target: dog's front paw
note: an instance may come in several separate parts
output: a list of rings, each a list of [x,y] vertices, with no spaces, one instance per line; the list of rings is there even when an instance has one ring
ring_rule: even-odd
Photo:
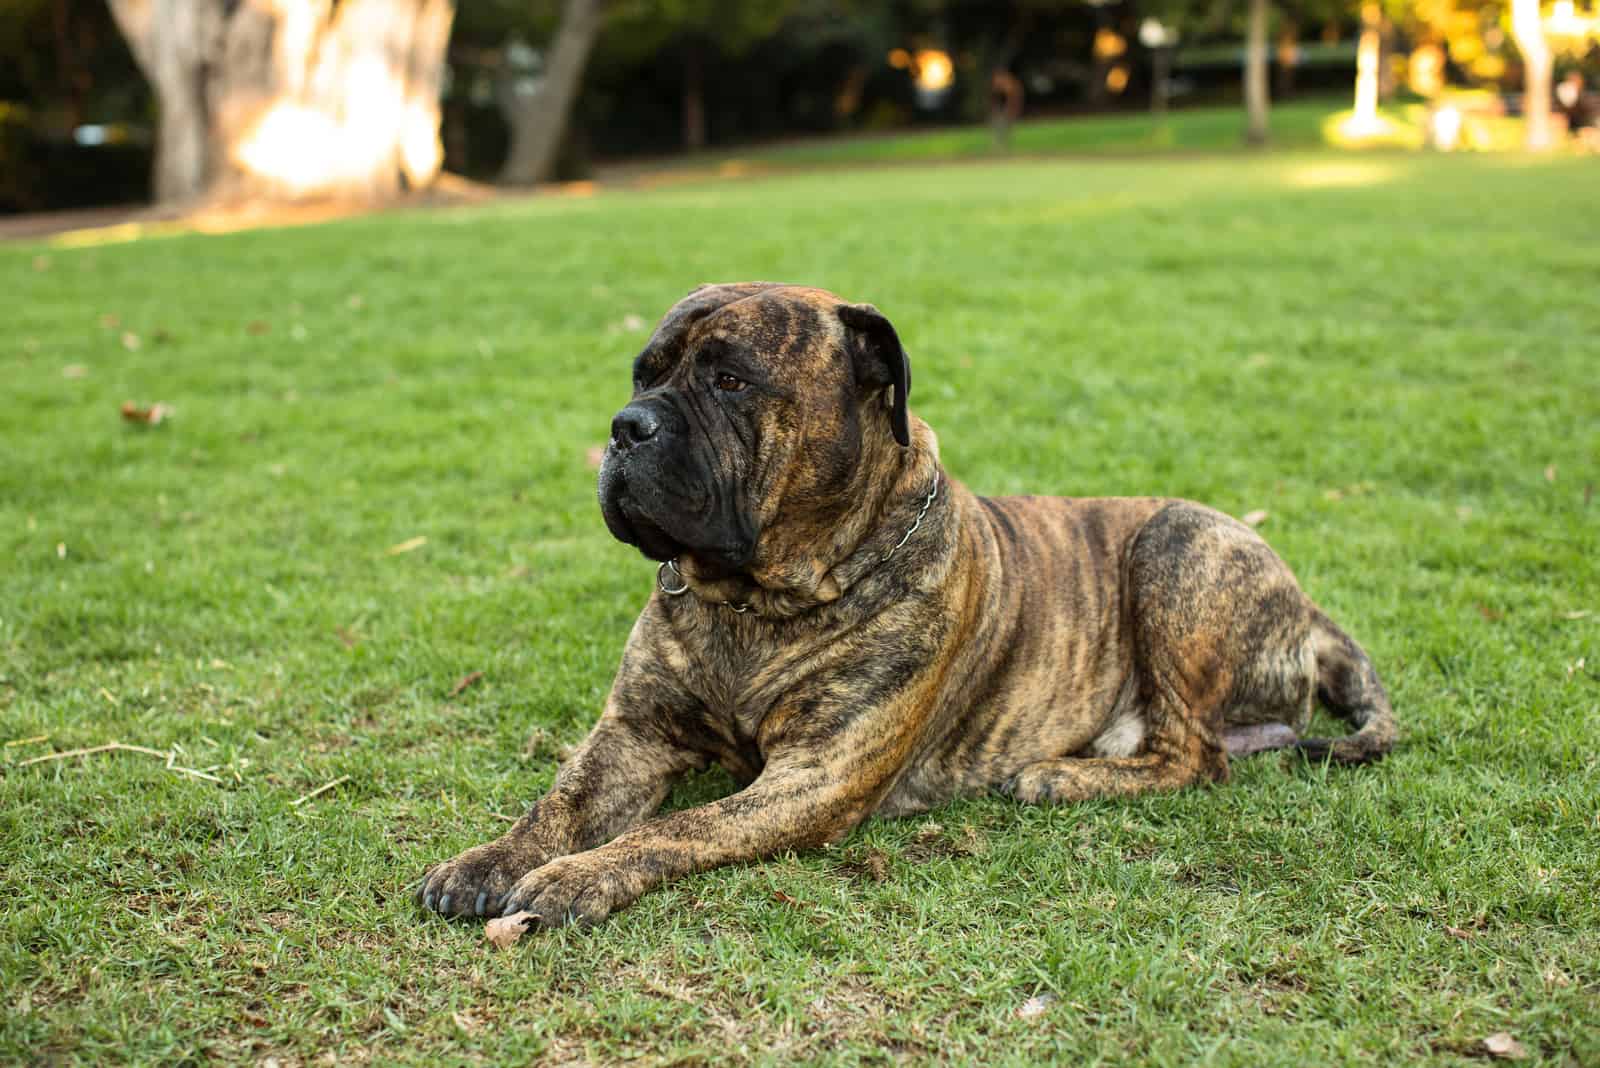
[[[425,908],[449,916],[496,916],[502,914],[502,902],[517,880],[548,859],[547,855],[510,835],[470,849],[449,860],[433,866],[424,873],[416,892],[416,899]]]
[[[556,927],[570,922],[586,925],[597,923],[634,901],[643,891],[640,881],[595,852],[557,858],[521,877],[504,900],[501,913],[529,912],[545,927]]]

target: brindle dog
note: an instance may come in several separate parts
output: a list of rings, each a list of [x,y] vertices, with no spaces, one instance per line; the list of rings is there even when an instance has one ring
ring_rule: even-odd
[[[1178,788],[1229,777],[1229,755],[1292,746],[1343,763],[1370,761],[1392,748],[1398,731],[1384,690],[1367,655],[1302,593],[1288,568],[1247,525],[1181,499],[978,498],[942,471],[934,432],[907,411],[910,366],[893,327],[875,308],[803,286],[749,283],[700,287],[669,311],[634,364],[634,398],[615,418],[598,485],[609,530],[660,563],[657,586],[631,634],[602,717],[542,799],[503,836],[429,869],[417,890],[423,905],[442,914],[490,916],[528,910],[544,925],[598,921],[666,879],[839,839],[867,816],[915,813],[957,796],[999,790],[1026,802],[1065,802]],[[715,761],[727,768],[742,788],[708,805],[655,816],[675,779]],[[1338,740],[1299,739],[1318,699],[1356,729]]]

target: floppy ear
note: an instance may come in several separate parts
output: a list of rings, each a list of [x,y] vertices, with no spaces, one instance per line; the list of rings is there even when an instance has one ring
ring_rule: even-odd
[[[902,446],[910,446],[910,432],[907,402],[910,385],[909,360],[892,325],[875,307],[869,304],[846,304],[839,307],[838,314],[850,333],[850,348],[857,384],[874,386],[891,385],[893,389],[891,428],[896,441]]]

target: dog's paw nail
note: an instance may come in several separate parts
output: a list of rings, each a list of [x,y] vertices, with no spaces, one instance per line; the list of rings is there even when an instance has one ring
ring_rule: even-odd
[[[450,912],[450,904],[452,895],[446,894],[441,897],[439,904],[439,912],[447,914]]]
[[[435,900],[433,892],[430,891],[426,893],[423,899],[423,904],[425,908],[431,911],[435,911],[434,906]]]
[[[487,891],[480,891],[475,901],[474,914],[481,917],[485,914],[485,908],[488,896]]]

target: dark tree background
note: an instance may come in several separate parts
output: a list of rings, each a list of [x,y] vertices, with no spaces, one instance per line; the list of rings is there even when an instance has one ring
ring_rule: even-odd
[[[137,201],[332,196],[381,200],[410,193],[433,182],[439,166],[474,179],[515,185],[585,177],[603,162],[700,151],[767,140],[982,121],[998,115],[997,143],[1003,141],[1015,106],[1024,117],[1200,104],[1241,104],[1241,138],[1267,140],[1272,100],[1304,92],[1351,92],[1360,38],[1367,72],[1390,72],[1388,57],[1418,42],[1450,41],[1462,18],[1506,22],[1504,78],[1451,64],[1452,80],[1520,94],[1526,69],[1531,110],[1539,114],[1551,64],[1524,0],[1487,7],[1460,0],[764,0],[275,0],[0,0],[0,213]],[[919,56],[943,56],[950,84],[918,87]],[[1358,94],[1364,108],[1396,90],[1392,77]],[[1173,34],[1174,46],[1151,46],[1151,20]],[[376,120],[350,120],[377,99]]]

